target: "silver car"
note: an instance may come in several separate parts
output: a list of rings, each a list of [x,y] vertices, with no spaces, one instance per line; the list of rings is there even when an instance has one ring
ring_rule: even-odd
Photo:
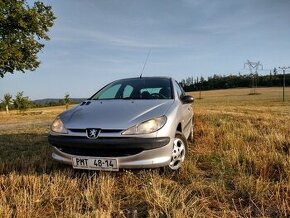
[[[193,114],[192,107],[193,97],[186,95],[181,86],[173,78],[155,77],[140,77],[120,80],[110,83],[85,101],[73,108],[64,112],[57,117],[52,124],[48,139],[54,150],[52,156],[55,160],[72,165],[75,169],[104,170],[117,171],[122,168],[144,168],[167,167],[173,170],[177,170],[182,166],[187,154],[187,141],[192,135],[193,128],[192,124]]]

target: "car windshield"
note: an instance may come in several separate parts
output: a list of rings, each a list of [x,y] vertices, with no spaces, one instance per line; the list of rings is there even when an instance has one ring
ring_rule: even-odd
[[[90,98],[93,100],[99,100],[122,99],[172,99],[172,91],[170,79],[166,78],[135,78],[133,79],[129,79],[119,80],[112,83],[106,86],[98,92]]]

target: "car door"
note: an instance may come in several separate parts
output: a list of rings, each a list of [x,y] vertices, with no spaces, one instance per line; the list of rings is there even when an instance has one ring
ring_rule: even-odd
[[[191,104],[187,104],[182,102],[182,97],[186,95],[184,91],[177,81],[175,81],[175,86],[180,102],[181,112],[182,122],[181,120],[182,126],[182,131],[185,136],[188,137],[192,129],[192,121],[193,113],[192,106]]]

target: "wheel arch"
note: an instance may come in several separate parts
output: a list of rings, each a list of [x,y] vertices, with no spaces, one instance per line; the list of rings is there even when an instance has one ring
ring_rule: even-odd
[[[182,124],[180,123],[178,123],[176,130],[177,131],[182,132],[180,133],[184,132],[182,130]]]

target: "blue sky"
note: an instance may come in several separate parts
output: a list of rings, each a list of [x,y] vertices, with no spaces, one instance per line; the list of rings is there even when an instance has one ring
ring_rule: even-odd
[[[227,0],[169,0],[165,1],[149,0],[144,1],[134,0],[86,0],[80,1],[74,0],[50,1],[43,2],[52,6],[57,19],[49,34],[51,38],[38,56],[42,63],[36,71],[24,74],[17,72],[13,75],[7,74],[0,81],[0,98],[8,92],[14,95],[20,90],[32,99],[55,97],[62,98],[67,92],[72,97],[88,97],[107,83],[120,78],[139,76],[150,48],[151,52],[144,72],[144,76],[171,76],[179,81],[189,76],[201,76],[206,77],[215,74],[226,74],[244,72],[243,65],[247,59],[254,61],[260,60],[266,70],[278,66],[290,65],[290,0],[243,0],[239,1]],[[260,72],[264,74],[269,72],[265,70]]]

